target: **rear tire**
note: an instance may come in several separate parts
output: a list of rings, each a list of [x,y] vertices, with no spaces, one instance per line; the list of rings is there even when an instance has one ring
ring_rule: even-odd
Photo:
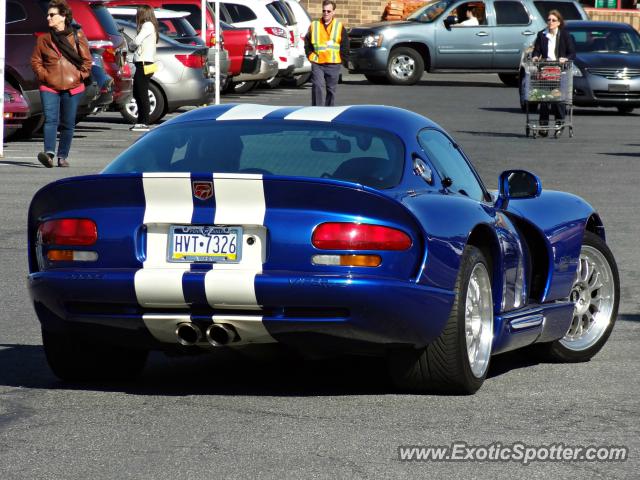
[[[587,231],[585,233],[575,280],[569,297],[575,304],[572,323],[564,337],[551,343],[540,345],[541,352],[552,360],[564,362],[584,362],[590,360],[605,344],[613,329],[617,316],[620,295],[618,269],[612,253],[606,244],[598,235]]]
[[[237,82],[232,84],[229,90],[234,93],[239,94],[246,93],[254,89],[257,85],[257,81],[246,81],[242,82]]]
[[[299,88],[309,81],[311,77],[311,72],[297,74],[287,78],[284,78],[282,84],[288,87]]]
[[[635,107],[624,106],[620,106],[616,108],[620,114],[629,114],[633,112],[634,108]]]
[[[55,375],[61,379],[67,381],[116,380],[130,380],[138,376],[144,368],[148,354],[147,350],[134,350],[93,342],[89,342],[85,339],[72,335],[67,335],[49,332],[43,329],[42,333],[44,349],[48,363]]]
[[[486,378],[490,360],[493,337],[493,304],[490,275],[490,267],[479,248],[468,245],[464,251],[455,287],[455,297],[449,318],[441,335],[432,343],[421,349],[408,349],[392,352],[389,358],[390,373],[395,384],[400,388],[415,391],[435,391],[471,394],[478,390]]]
[[[157,122],[166,114],[164,97],[162,91],[153,83],[149,83],[149,99],[150,103],[149,124],[153,124]],[[124,105],[120,112],[122,116],[127,122],[132,124],[137,123],[137,105],[135,100],[132,96]]]
[[[386,76],[390,83],[397,85],[415,85],[420,79],[424,71],[424,61],[421,55],[414,49],[406,47],[400,47],[391,51],[388,59]]]
[[[277,88],[282,80],[282,77],[275,76],[261,82],[262,85],[268,88],[272,89]]]

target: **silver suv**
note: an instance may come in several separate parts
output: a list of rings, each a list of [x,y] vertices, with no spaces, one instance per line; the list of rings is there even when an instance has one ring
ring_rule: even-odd
[[[514,86],[518,85],[518,71],[522,52],[534,40],[536,33],[544,28],[547,13],[553,9],[560,11],[565,20],[588,19],[586,13],[577,1],[571,0],[440,0],[420,8],[403,21],[383,22],[351,28],[349,32],[350,47],[349,68],[350,73],[363,73],[371,83],[390,83],[400,85],[413,85],[419,81],[424,71],[432,72],[443,71],[498,73],[504,83]],[[478,21],[462,23],[472,14],[466,15],[469,10]]]

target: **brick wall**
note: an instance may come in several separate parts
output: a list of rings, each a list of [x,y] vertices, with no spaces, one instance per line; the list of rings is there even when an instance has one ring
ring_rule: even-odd
[[[612,10],[585,8],[585,9],[591,20],[608,21],[623,23],[627,23],[633,26],[636,30],[640,32],[640,11],[624,10],[617,11]]]
[[[344,23],[347,27],[380,21],[383,12],[388,0],[336,0],[336,17]],[[321,12],[322,0],[300,0],[300,3],[305,6],[312,19],[320,18]]]

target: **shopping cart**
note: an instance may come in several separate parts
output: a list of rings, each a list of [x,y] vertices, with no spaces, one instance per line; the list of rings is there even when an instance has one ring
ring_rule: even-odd
[[[525,64],[525,77],[523,93],[526,106],[526,136],[532,135],[534,139],[542,132],[548,133],[553,131],[554,137],[558,137],[566,127],[569,132],[569,136],[573,138],[573,83],[572,62],[538,61],[529,60]],[[565,122],[555,122],[551,119],[548,125],[540,125],[538,119],[530,119],[530,114],[536,111],[531,109],[534,104],[537,108],[539,103],[558,104],[564,104],[566,108]]]

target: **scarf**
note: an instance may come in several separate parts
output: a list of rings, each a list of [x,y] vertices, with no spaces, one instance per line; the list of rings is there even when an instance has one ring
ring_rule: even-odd
[[[77,34],[73,31],[73,27],[67,27],[62,31],[56,31],[50,28],[50,33],[52,40],[63,56],[79,70],[81,70],[83,63],[83,59],[76,50],[69,42],[68,37],[69,34]]]

